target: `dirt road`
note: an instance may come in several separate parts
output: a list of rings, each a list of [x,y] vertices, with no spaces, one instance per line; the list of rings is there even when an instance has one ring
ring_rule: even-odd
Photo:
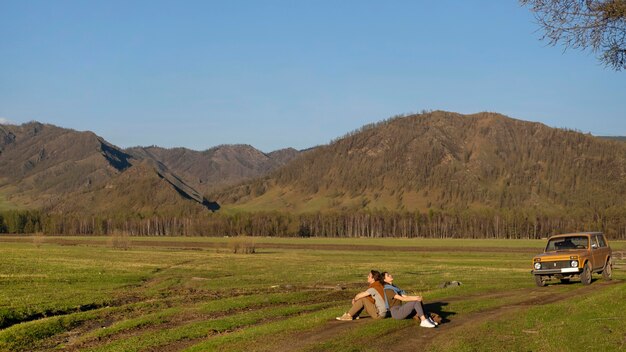
[[[503,251],[502,247],[483,247],[476,246],[468,247],[462,246],[458,247],[444,246],[386,246],[376,245],[342,244],[284,243],[254,243],[256,249],[297,249],[320,250],[342,250],[415,252],[483,252],[490,253]],[[208,238],[201,241],[177,241],[174,239],[165,241],[144,239],[134,237],[129,239],[128,247],[151,247],[181,249],[208,249],[210,248],[227,249],[229,244],[222,241],[212,241]],[[106,246],[111,246],[111,237],[98,237],[91,239],[85,239],[77,238],[75,239],[64,237],[45,236],[37,238],[38,244],[52,244],[72,246],[77,245]],[[0,243],[4,242],[33,243],[35,238],[31,236],[0,236]],[[534,254],[538,252],[538,248],[528,247],[507,247],[506,252],[525,253]]]
[[[442,336],[455,336],[456,332],[468,324],[479,325],[487,321],[495,321],[507,316],[522,314],[524,310],[537,306],[558,302],[572,297],[585,295],[612,285],[625,283],[619,280],[607,281],[597,280],[587,287],[573,282],[580,287],[568,292],[558,293],[549,286],[542,288],[529,288],[498,292],[493,294],[473,295],[462,297],[454,297],[436,302],[432,302],[425,305],[426,310],[437,312],[444,318],[444,322],[438,327],[434,329],[420,328],[417,322],[408,326],[404,324],[400,327],[374,339],[364,336],[362,344],[370,348],[378,348],[385,351],[414,351],[418,345],[420,350],[427,350],[435,338]],[[277,345],[272,346],[272,351],[281,351],[318,350],[316,346],[342,337],[364,324],[377,324],[373,320],[367,318],[348,322],[343,322],[329,319],[328,323],[322,327],[305,333],[292,336],[286,339]],[[494,300],[506,303],[472,313],[462,314],[447,312],[445,307],[452,302],[472,300],[477,298]]]

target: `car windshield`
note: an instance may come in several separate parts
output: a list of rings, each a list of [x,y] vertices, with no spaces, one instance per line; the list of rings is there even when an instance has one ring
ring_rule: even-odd
[[[573,236],[569,237],[563,237],[552,239],[548,243],[545,251],[555,251],[577,249],[588,249],[588,237],[584,236]]]

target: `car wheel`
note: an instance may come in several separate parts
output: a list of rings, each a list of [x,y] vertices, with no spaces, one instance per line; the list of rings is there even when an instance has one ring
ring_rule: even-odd
[[[592,277],[591,268],[589,262],[587,262],[584,267],[582,272],[580,276],[581,276],[581,281],[583,285],[589,285],[591,282]]]
[[[543,277],[542,275],[534,275],[535,282],[537,286],[542,287],[546,286],[546,282]]]
[[[570,283],[570,279],[568,278],[564,278],[560,279],[560,280],[562,284],[566,284]]]
[[[612,280],[612,260],[613,259],[609,258],[606,263],[602,273],[603,279],[604,279],[608,281]]]

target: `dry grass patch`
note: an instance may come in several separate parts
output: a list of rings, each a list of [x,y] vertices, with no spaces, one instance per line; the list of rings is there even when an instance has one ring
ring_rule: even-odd
[[[234,238],[228,242],[228,247],[232,253],[237,254],[252,254],[256,253],[256,245],[254,241],[248,238]]]

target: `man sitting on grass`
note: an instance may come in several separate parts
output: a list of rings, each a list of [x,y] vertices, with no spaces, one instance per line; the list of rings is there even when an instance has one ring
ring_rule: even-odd
[[[377,270],[371,270],[367,277],[369,288],[365,291],[358,293],[352,300],[352,308],[340,317],[336,317],[337,320],[344,321],[350,321],[358,318],[364,308],[373,319],[380,319],[385,317],[387,313],[387,309],[384,302],[383,280],[382,275]]]

